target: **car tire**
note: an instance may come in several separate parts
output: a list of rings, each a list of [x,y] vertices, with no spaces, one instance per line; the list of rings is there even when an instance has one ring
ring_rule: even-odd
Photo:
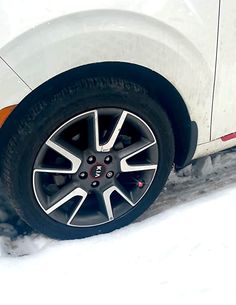
[[[172,167],[174,156],[174,138],[170,122],[166,114],[157,101],[153,100],[145,89],[138,85],[126,80],[109,78],[91,78],[81,80],[54,92],[22,102],[2,128],[1,175],[3,186],[9,201],[14,207],[21,218],[36,230],[53,238],[60,239],[75,239],[112,231],[128,224],[141,215],[156,199],[165,184]]]

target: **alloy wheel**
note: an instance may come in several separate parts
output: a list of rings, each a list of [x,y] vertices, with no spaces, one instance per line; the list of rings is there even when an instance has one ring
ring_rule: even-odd
[[[83,227],[97,226],[117,219],[125,215],[138,204],[148,191],[155,176],[158,166],[158,144],[153,132],[146,122],[133,113],[120,108],[98,108],[78,115],[66,122],[50,135],[39,151],[34,163],[33,174],[33,191],[39,205],[47,215],[56,221],[68,226]]]

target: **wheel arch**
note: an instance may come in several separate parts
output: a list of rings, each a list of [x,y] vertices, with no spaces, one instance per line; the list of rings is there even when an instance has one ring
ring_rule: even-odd
[[[105,62],[101,63],[97,63],[81,66],[62,73],[45,82],[34,90],[24,98],[20,104],[10,114],[2,128],[4,133],[4,129],[11,128],[15,120],[15,116],[18,116],[25,111],[25,107],[27,108],[28,103],[32,103],[37,99],[51,93],[55,92],[63,86],[66,86],[77,80],[92,77],[111,77],[124,79],[131,81],[140,85],[146,89],[148,93],[156,102],[160,104],[167,114],[171,123],[175,140],[175,166],[179,168],[184,166],[190,162],[195,152],[198,138],[198,130],[197,125],[191,118],[185,102],[180,94],[172,84],[165,78],[156,72],[144,67],[134,64],[122,62]]]

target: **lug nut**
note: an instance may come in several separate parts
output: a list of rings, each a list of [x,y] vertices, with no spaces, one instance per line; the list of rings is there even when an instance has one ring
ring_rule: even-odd
[[[99,182],[97,181],[93,181],[91,184],[92,188],[93,186],[94,188],[99,186]]]
[[[89,156],[87,159],[87,163],[92,164],[96,161],[96,160],[95,156]]]
[[[87,172],[82,172],[79,174],[79,178],[82,179],[86,179],[88,175]]]
[[[114,172],[110,171],[106,174],[107,179],[108,178],[112,178],[114,176]]]
[[[112,156],[108,155],[110,156],[106,156],[104,160],[105,163],[108,164],[112,162]]]

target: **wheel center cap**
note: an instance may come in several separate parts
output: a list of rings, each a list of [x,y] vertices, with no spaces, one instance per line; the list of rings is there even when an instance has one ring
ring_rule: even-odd
[[[102,164],[95,164],[91,169],[90,173],[92,177],[98,179],[102,177],[105,173],[106,169],[104,165]]]

